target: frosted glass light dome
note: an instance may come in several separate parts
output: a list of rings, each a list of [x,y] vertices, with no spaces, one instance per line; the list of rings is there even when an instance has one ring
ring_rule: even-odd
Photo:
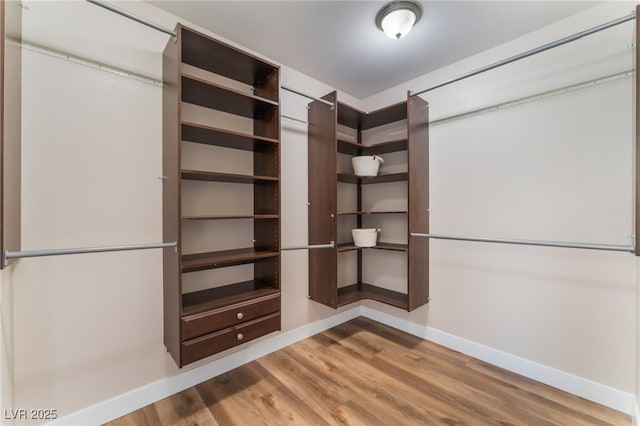
[[[400,39],[406,35],[420,18],[422,13],[422,10],[419,4],[409,1],[394,1],[384,6],[378,13],[376,17],[376,25],[389,37],[393,39]]]

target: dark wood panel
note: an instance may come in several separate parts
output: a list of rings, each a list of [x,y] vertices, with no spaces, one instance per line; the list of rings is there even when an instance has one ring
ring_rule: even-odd
[[[409,209],[408,226],[409,232],[424,233],[429,233],[429,127],[428,102],[417,96],[411,97],[408,93],[408,125],[409,193]],[[409,304],[409,311],[428,303],[429,297],[429,238],[409,237],[408,282]]]
[[[164,344],[174,359],[179,365],[180,347],[181,286],[180,273],[180,254],[182,246],[179,218],[181,214],[181,204],[180,171],[181,129],[178,124],[180,92],[181,88],[178,81],[179,71],[180,43],[175,43],[171,38],[167,43],[163,53],[163,80],[164,84],[162,96],[163,106],[162,114],[163,143],[163,165],[162,198],[163,242],[178,241],[178,248],[163,248],[163,304],[164,326]]]
[[[180,32],[180,42],[183,46],[181,58],[183,62],[232,79],[237,80],[260,89],[259,95],[277,102],[279,94],[279,88],[274,83],[274,72],[277,80],[277,71],[279,67],[275,65],[193,30],[179,26]]]
[[[274,219],[278,219],[281,217],[279,215],[271,214],[255,214],[253,215],[214,215],[210,216],[206,215],[196,216],[182,216],[180,220],[225,220],[234,219],[243,220],[250,219],[261,220]]]
[[[261,250],[253,248],[238,249],[182,255],[182,272],[191,272],[222,267],[251,263],[256,260],[271,257],[280,256],[278,251]]]
[[[339,216],[360,215],[389,215],[404,214],[408,214],[408,212],[406,211],[369,211],[367,212],[363,211],[359,211],[357,212],[348,212],[338,213]]]
[[[382,250],[401,251],[408,251],[408,245],[404,244],[387,243],[378,241],[375,247],[363,247],[355,246],[353,242],[343,243],[338,244],[337,247],[339,252],[348,251],[370,249]]]
[[[337,171],[336,156],[336,130],[337,111],[323,104],[315,101],[309,104],[308,117],[309,124],[308,131],[308,181],[309,213],[308,217],[309,227],[309,244],[326,244],[332,241],[337,241],[336,221],[337,217],[337,187],[335,181]],[[337,307],[337,254],[335,249],[309,250],[309,297],[313,300],[331,307]],[[337,102],[336,91],[322,97],[332,102]]]
[[[182,341],[187,340],[229,327],[238,325],[245,322],[253,320],[260,317],[280,311],[280,294],[278,293],[243,301],[230,305],[224,305],[218,308],[196,313],[182,317]]]
[[[362,300],[367,299],[378,301],[389,305],[403,309],[407,309],[407,294],[397,292],[390,290],[365,283],[357,283],[349,286],[338,288],[338,306],[342,306]]]
[[[224,129],[193,123],[183,122],[181,126],[182,134],[182,140],[190,142],[205,144],[249,151],[253,151],[260,150],[280,142],[276,139],[242,133],[230,130]]]
[[[260,250],[276,251],[277,253],[280,249],[280,220],[254,220],[254,247]]]
[[[256,424],[337,425],[543,425],[632,426],[632,420],[630,416],[540,383],[363,317],[359,317],[246,364],[111,422],[108,426],[134,426],[150,424],[197,424],[252,425]]]
[[[244,282],[183,294],[182,299],[183,306],[182,311],[183,316],[187,316],[210,310],[218,309],[222,307],[259,299],[266,297],[275,297],[279,295],[280,291],[270,283],[256,280],[251,280]]]
[[[250,118],[254,118],[269,111],[277,111],[278,106],[272,101],[245,93],[226,87],[189,75],[183,72],[181,80],[182,92],[182,101],[192,104]]]
[[[234,183],[251,184],[262,181],[273,182],[277,182],[280,178],[271,176],[254,176],[224,173],[190,170],[181,170],[181,178],[187,180],[211,181],[220,182]]]
[[[403,173],[383,174],[376,176],[369,177],[365,177],[357,176],[353,174],[343,173],[338,173],[337,176],[339,182],[356,184],[360,185],[371,184],[386,183],[391,182],[406,181],[408,178],[408,173]]]
[[[369,112],[364,112],[342,103],[339,103],[338,112],[338,123],[346,126],[360,130],[365,130],[402,120],[407,119],[407,112],[404,101],[396,104],[373,111]]]
[[[22,10],[20,2],[12,1],[0,1],[0,8],[0,253],[7,251],[19,251],[21,246],[21,123],[21,92],[22,54],[21,50],[22,32]],[[0,261],[0,269],[4,267],[4,263]]]
[[[403,151],[407,149],[407,140],[404,139],[389,141],[365,146],[359,143],[341,140],[338,140],[338,152],[344,154],[357,156],[366,155],[382,154]]]
[[[186,341],[181,344],[181,360],[184,365],[244,343],[279,330],[281,329],[281,321],[279,312],[244,323],[213,333]]]

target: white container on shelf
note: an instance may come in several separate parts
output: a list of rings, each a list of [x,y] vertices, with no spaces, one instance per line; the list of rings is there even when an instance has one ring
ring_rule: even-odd
[[[379,168],[381,163],[385,163],[381,156],[374,155],[369,156],[360,156],[352,158],[352,164],[354,171],[355,175],[360,176],[377,176]]]
[[[362,228],[358,229],[352,229],[352,235],[355,246],[360,247],[374,247],[377,242],[377,237],[380,230],[379,228]]]

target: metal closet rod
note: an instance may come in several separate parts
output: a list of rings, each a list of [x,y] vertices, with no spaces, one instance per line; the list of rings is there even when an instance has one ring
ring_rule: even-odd
[[[288,91],[299,95],[322,103],[329,106],[333,109],[335,108],[335,104],[334,103],[327,100],[309,95],[305,93],[289,87],[284,85],[279,86],[283,89]]]
[[[281,248],[282,251],[287,250],[295,250],[314,249],[331,248],[335,248],[335,243],[334,241],[330,241],[330,243],[326,244],[309,245],[301,246],[294,246],[283,248]]]
[[[154,243],[140,244],[122,245],[110,246],[88,247],[57,249],[23,251],[5,251],[4,255],[5,265],[8,260],[21,258],[51,256],[77,254],[108,252],[118,251],[139,250],[172,247],[177,247],[177,242],[169,242],[167,243]]]
[[[539,240],[510,239],[496,238],[485,238],[445,235],[440,234],[410,233],[411,237],[421,237],[433,239],[438,239],[464,241],[481,242],[522,245],[541,246],[547,247],[570,248],[598,250],[627,252],[635,252],[635,247],[631,245],[596,244],[551,241]]]
[[[100,0],[85,0],[88,2],[101,7],[125,17],[147,26],[154,29],[172,36],[177,39],[178,35],[175,31],[171,30],[144,18],[138,16],[127,11]]]
[[[586,36],[618,25],[636,18],[635,11],[628,15],[591,28],[540,46],[491,64],[485,66],[448,80],[426,89],[416,92],[410,92],[410,96],[416,96],[448,85],[502,66],[528,57],[574,41]]]

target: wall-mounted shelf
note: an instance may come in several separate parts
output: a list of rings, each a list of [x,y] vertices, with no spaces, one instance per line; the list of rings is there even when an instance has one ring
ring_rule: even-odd
[[[181,126],[182,137],[184,141],[250,151],[255,151],[271,147],[280,142],[277,139],[262,137],[221,128],[213,127],[195,123],[182,122]]]
[[[164,338],[167,348],[180,367],[280,329],[280,134],[279,111],[279,67],[179,24],[176,28],[177,40],[170,40],[165,47],[163,59],[163,234],[167,241],[178,241],[177,250],[164,250]],[[184,183],[188,181],[239,184],[227,185]],[[252,247],[243,247],[247,240],[253,241]],[[197,159],[197,164],[189,164],[188,158]]]
[[[393,182],[408,181],[408,173],[403,173],[383,174],[373,177],[362,177],[347,173],[338,173],[337,178],[339,182],[356,184],[361,185]]]
[[[334,308],[365,299],[375,300],[410,311],[427,303],[429,295],[428,275],[428,243],[410,238],[410,229],[428,229],[428,105],[421,98],[407,96],[406,101],[369,113],[363,112],[337,101],[335,91],[322,98],[339,105],[333,110],[317,100],[309,104],[309,244],[318,244],[323,241],[338,241],[336,248],[309,251],[309,293],[312,300]],[[386,153],[395,162],[391,168],[374,177],[360,177],[353,174],[348,156],[372,155]],[[357,247],[350,241],[350,229],[368,227],[382,228],[382,240],[374,247],[367,248]],[[407,241],[407,244],[389,243],[385,241]],[[378,278],[373,276],[375,270],[380,271]],[[395,291],[402,287],[406,288],[406,292]]]
[[[373,145],[367,146],[354,142],[338,139],[338,152],[344,154],[356,156],[378,155],[395,152],[404,151],[407,149],[407,139],[394,140]]]
[[[246,184],[253,184],[257,182],[278,182],[280,178],[267,176],[253,176],[236,174],[188,170],[181,170],[181,178],[185,180],[213,181],[216,182],[239,183]]]

